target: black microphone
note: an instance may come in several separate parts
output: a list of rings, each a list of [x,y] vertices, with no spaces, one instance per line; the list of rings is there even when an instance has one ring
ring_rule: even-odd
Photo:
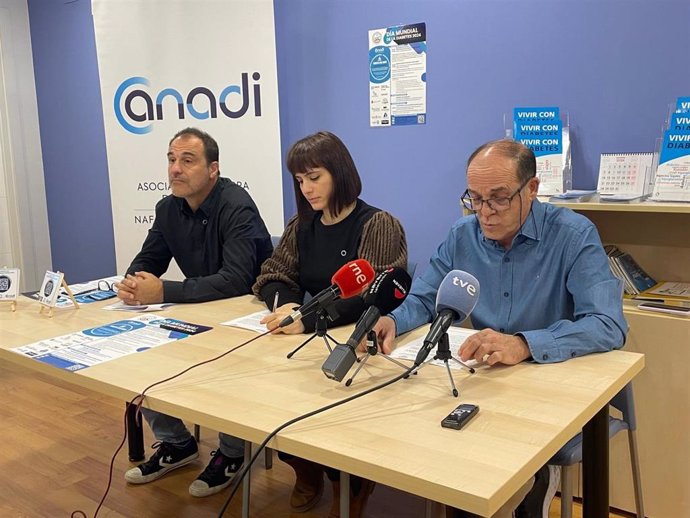
[[[329,287],[321,291],[305,304],[301,306],[287,317],[280,322],[279,327],[285,327],[297,321],[320,308],[324,308],[339,298],[345,299],[360,294],[374,278],[374,272],[373,268],[369,262],[363,259],[358,259],[349,262],[342,266],[333,276],[331,280],[333,284]]]
[[[437,293],[436,306],[437,315],[433,322],[421,348],[418,353],[414,362],[414,366],[420,366],[428,356],[430,352],[438,343],[440,339],[453,322],[462,322],[472,311],[476,305],[479,295],[479,282],[474,276],[461,270],[451,270],[441,282]]]
[[[327,377],[338,381],[342,380],[355,362],[357,357],[355,350],[362,339],[367,336],[381,316],[386,314],[398,307],[408,294],[411,283],[411,279],[408,273],[402,268],[396,267],[381,272],[376,278],[364,298],[367,308],[358,321],[352,334],[346,344],[342,344],[335,347],[322,366],[322,370]]]

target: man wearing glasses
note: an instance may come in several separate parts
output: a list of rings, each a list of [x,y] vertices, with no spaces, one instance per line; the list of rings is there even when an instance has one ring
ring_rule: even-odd
[[[627,329],[622,309],[621,284],[612,274],[596,228],[588,219],[569,210],[540,202],[536,199],[539,183],[536,173],[536,158],[530,149],[513,140],[498,140],[481,145],[469,158],[467,164],[467,189],[461,199],[463,206],[474,214],[462,218],[453,225],[448,236],[433,255],[424,274],[413,283],[411,292],[403,304],[375,325],[383,352],[390,353],[395,336],[432,321],[435,316],[435,302],[439,284],[450,270],[459,269],[469,272],[480,281],[481,294],[471,317],[473,328],[481,330],[467,339],[459,348],[460,359],[483,361],[490,365],[512,365],[527,360],[543,363],[558,362],[594,352],[607,351],[622,347]],[[548,518],[549,506],[558,485],[559,470],[545,466],[493,517],[538,518]],[[458,510],[448,509],[448,517],[472,516]]]

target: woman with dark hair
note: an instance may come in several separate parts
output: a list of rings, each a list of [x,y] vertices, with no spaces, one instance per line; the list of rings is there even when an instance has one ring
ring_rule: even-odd
[[[322,131],[297,141],[288,152],[287,167],[293,177],[298,214],[290,220],[272,256],[264,263],[252,291],[271,308],[277,292],[279,307],[261,321],[271,330],[291,334],[314,332],[317,317],[311,314],[284,328],[278,328],[278,324],[304,301],[305,292],[313,295],[330,286],[333,274],[347,262],[359,258],[367,260],[377,272],[396,266],[405,268],[407,264],[407,246],[404,231],[399,221],[388,213],[367,204],[358,198],[361,192],[361,181],[352,157],[343,142],[334,134]],[[306,512],[318,503],[323,492],[323,467],[310,461],[281,453],[279,457],[294,468],[297,479],[290,500],[291,508],[297,512]],[[360,296],[336,301],[335,306],[339,317],[328,325],[333,326],[348,324],[356,321],[365,308]],[[351,517],[359,517],[374,486],[373,482],[352,476],[350,509]],[[334,487],[334,499],[329,518],[337,518],[339,514],[339,473],[335,469],[324,468]]]

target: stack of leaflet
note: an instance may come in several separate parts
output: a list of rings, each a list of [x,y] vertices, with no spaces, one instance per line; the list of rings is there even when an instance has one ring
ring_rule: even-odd
[[[662,301],[667,304],[671,303],[679,305],[690,305],[690,282],[667,282],[659,283],[650,289],[646,290],[634,298],[644,300]]]
[[[673,201],[690,202],[690,97],[679,97],[669,119],[666,131],[664,132],[661,151],[651,199],[659,201]]]
[[[622,251],[613,245],[608,245],[604,247],[609,261],[610,268],[613,274],[624,282],[625,293],[631,295],[637,295],[642,292],[651,288],[657,284],[655,280],[650,277],[628,253]]]
[[[598,201],[598,194],[596,190],[568,190],[564,193],[554,195],[549,198],[549,203],[580,203],[594,201]]]
[[[540,180],[539,195],[553,195],[563,193],[572,183],[570,164],[570,150],[569,127],[563,124],[560,118],[558,107],[519,107],[513,109],[513,136],[515,140],[530,148],[535,154],[537,165],[537,176]]]

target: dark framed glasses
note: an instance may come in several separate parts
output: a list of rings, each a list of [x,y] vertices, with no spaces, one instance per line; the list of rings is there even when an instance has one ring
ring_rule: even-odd
[[[114,283],[109,282],[105,280],[99,280],[97,286],[98,290],[103,291],[115,291]]]
[[[526,186],[533,177],[530,177],[520,185],[512,195],[505,197],[500,197],[484,199],[471,196],[468,190],[465,191],[461,197],[461,204],[467,209],[473,212],[479,212],[485,203],[487,204],[490,209],[499,212],[509,209],[512,199],[519,194],[522,189]]]

